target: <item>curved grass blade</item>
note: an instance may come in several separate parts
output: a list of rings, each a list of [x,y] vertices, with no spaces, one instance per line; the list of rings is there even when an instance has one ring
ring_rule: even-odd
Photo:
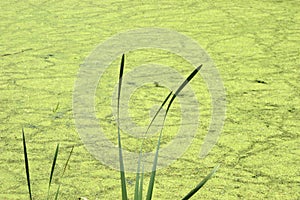
[[[49,196],[51,184],[54,172],[55,167],[58,154],[59,148],[59,144],[57,144],[56,150],[54,156],[51,170],[49,180],[48,188],[48,192],[47,199],[49,199]]]
[[[135,194],[134,198],[135,200],[140,199],[142,199],[142,195],[140,193],[142,192],[140,188],[144,187],[142,186],[143,182],[142,180],[140,184],[140,167],[142,155],[142,150],[145,139],[146,138],[144,138],[141,145],[139,153],[138,164],[137,172],[136,177]],[[151,121],[145,133],[145,135],[147,134],[151,126],[158,114],[161,110],[171,95],[172,93],[172,91],[171,91],[157,111]],[[143,178],[143,173],[145,172],[142,172],[142,176]]]
[[[207,181],[213,176],[219,167],[219,165],[217,165],[200,183],[185,196],[182,200],[187,200],[191,198],[189,197],[192,197],[198,190],[202,188]]]
[[[121,180],[122,196],[122,200],[126,200],[128,199],[127,195],[126,182],[124,166],[123,158],[121,141],[120,130],[120,98],[122,82],[124,66],[125,59],[125,55],[123,53],[120,66],[119,83],[118,90],[117,109],[117,113],[118,131],[118,141],[119,153],[120,171]]]
[[[152,124],[161,110],[162,110],[163,107],[166,103],[170,97],[173,92],[174,91],[170,91],[170,92],[167,97],[166,97],[164,101],[159,108],[155,114],[147,128],[146,133],[145,131],[145,136],[147,134]]]
[[[172,103],[176,97],[181,91],[192,79],[200,70],[202,66],[202,64],[196,68],[186,79],[179,87],[176,91],[172,97],[172,98],[169,103],[167,110],[169,110],[170,107]]]
[[[146,199],[147,200],[151,200],[152,198],[153,191],[155,178],[156,174],[156,170],[158,158],[159,151],[161,138],[162,136],[163,127],[162,126],[157,144],[156,151],[153,163],[152,172],[151,174],[149,183],[148,188]],[[163,126],[165,122],[165,120],[168,112],[168,108],[165,113],[163,121]]]
[[[61,178],[63,178],[65,172],[68,164],[71,156],[73,152],[74,146],[72,146],[72,148],[70,152],[69,156],[65,164],[63,172]],[[59,184],[58,188],[55,195],[55,200],[59,199],[58,198],[58,196],[61,184]]]
[[[162,135],[163,127],[165,126],[163,126],[161,130],[157,145],[155,156],[153,163],[152,171],[148,188],[147,196],[146,198],[147,200],[151,200],[152,198],[153,191],[157,165],[159,149],[160,147],[160,143]],[[171,106],[173,102],[183,88],[191,81],[194,76],[198,73],[202,66],[202,64],[196,68],[186,79],[179,87],[173,95],[169,103],[166,111],[164,117],[163,121],[163,125],[164,125],[166,118],[166,117]]]
[[[29,165],[27,153],[26,142],[25,137],[24,130],[22,127],[22,135],[23,143],[24,155],[25,165],[26,173],[27,181],[29,196],[30,200],[32,200],[31,186],[30,181]]]

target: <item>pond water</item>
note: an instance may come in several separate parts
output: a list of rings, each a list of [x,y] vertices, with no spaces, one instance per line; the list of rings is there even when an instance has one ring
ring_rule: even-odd
[[[154,192],[154,199],[180,199],[187,193],[217,164],[222,164],[216,174],[193,199],[300,199],[299,153],[300,110],[299,21],[299,1],[225,1],[203,2],[197,1],[175,2],[163,1],[159,3],[139,1],[55,1],[1,1],[0,78],[0,199],[23,199],[28,198],[22,141],[22,127],[25,131],[30,165],[33,197],[40,200],[46,197],[51,165],[56,144],[60,143],[60,151],[51,194],[55,191],[58,184],[62,182],[60,199],[75,199],[81,197],[92,199],[119,199],[121,192],[119,177],[119,172],[103,164],[93,157],[85,147],[75,127],[72,103],[73,91],[78,72],[86,57],[101,43],[120,32],[143,27],[160,27],[174,30],[195,40],[208,53],[218,69],[226,91],[226,120],[217,144],[204,159],[199,159],[199,152],[211,120],[211,105],[210,94],[204,81],[200,78],[193,80],[190,85],[199,101],[200,115],[200,123],[193,141],[183,155],[169,166],[158,171]],[[95,92],[95,102],[96,116],[102,124],[102,130],[113,144],[117,144],[117,133],[111,100],[118,78],[120,58],[117,58],[102,77]],[[135,123],[145,127],[151,116],[168,93],[168,89],[153,79],[153,83],[148,83],[134,92],[129,102],[130,116]],[[125,74],[143,63],[157,63],[174,67],[183,77],[187,77],[193,68],[188,62],[178,56],[158,50],[149,49],[126,53],[126,63]],[[178,102],[176,101],[167,121],[162,146],[173,140],[181,120]],[[124,133],[123,146],[129,151],[138,151],[141,140]],[[76,146],[64,178],[60,179],[66,159],[72,146]],[[128,183],[129,197],[133,196],[135,174],[128,172]],[[157,139],[156,134],[144,144],[147,151],[153,150]],[[149,173],[145,177],[148,183]]]

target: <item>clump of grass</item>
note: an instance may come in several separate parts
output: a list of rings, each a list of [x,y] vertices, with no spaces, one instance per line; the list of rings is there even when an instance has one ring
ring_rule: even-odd
[[[122,146],[120,132],[120,119],[119,115],[120,107],[120,98],[122,83],[125,59],[124,53],[121,60],[119,78],[117,106],[118,137],[119,156],[120,170],[120,175],[122,196],[122,200],[128,200],[126,185],[126,180],[124,166],[122,150]],[[173,102],[178,95],[181,91],[193,78],[199,71],[203,65],[200,65],[193,71],[179,87],[175,92],[171,91],[157,111],[149,125],[146,131],[145,135],[146,135],[154,120],[163,107],[167,102],[170,97],[171,97],[164,115],[163,121],[163,125],[164,125],[168,112]],[[163,129],[164,126],[162,126],[158,140],[152,168],[152,172],[150,176],[150,179],[146,196],[146,200],[151,200],[152,198],[154,186],[159,152]],[[141,165],[143,141],[140,148],[140,152],[138,160],[138,164],[136,176],[135,191],[134,196],[134,200],[142,200],[143,194],[144,169],[142,166],[142,172],[140,172]],[[216,166],[202,181],[186,195],[184,196],[182,200],[188,200],[205,185],[208,180],[214,175],[217,170],[219,166]]]
[[[34,199],[33,198],[32,195],[30,178],[30,174],[28,156],[27,152],[26,141],[25,136],[24,129],[22,129],[22,135],[23,145],[24,155],[25,167],[27,182],[28,189],[29,195],[30,200]],[[59,144],[57,144],[54,156],[50,173],[48,185],[47,200],[50,198],[50,191],[52,180],[54,173],[55,168],[59,150]],[[69,162],[71,156],[73,152],[74,146],[73,146],[71,150],[67,160],[64,166],[64,167],[61,177],[62,179],[63,177]],[[57,200],[58,198],[60,188],[61,184],[59,184],[57,189],[55,195],[54,199]]]
[[[155,180],[160,146],[163,130],[164,125],[167,115],[172,104],[175,99],[181,91],[193,78],[201,69],[202,65],[200,65],[193,71],[179,87],[175,92],[171,91],[166,98],[154,116],[147,128],[145,135],[147,134],[153,122],[159,113],[168,101],[170,99],[166,110],[164,116],[163,121],[163,125],[160,131],[159,137],[157,143],[156,150],[153,162],[152,170],[146,196],[146,200],[151,200],[153,193]],[[125,172],[123,157],[121,138],[120,129],[120,98],[125,59],[125,55],[123,53],[121,61],[119,78],[117,106],[118,137],[119,156],[120,172],[120,176],[122,196],[122,200],[128,200]],[[143,164],[141,168],[142,151],[144,140],[141,145],[139,154],[134,196],[134,200],[142,200],[143,196],[144,167]],[[33,199],[32,195],[30,178],[30,174],[28,157],[24,129],[22,129],[23,143],[25,166],[26,175],[27,181],[28,191],[30,200]],[[209,179],[214,175],[217,170],[219,166],[216,166],[204,179],[200,181],[196,187],[192,189],[189,193],[182,198],[182,200],[188,200],[204,186]],[[59,150],[59,144],[57,144],[54,156],[50,173],[48,185],[47,200],[50,198],[50,190],[55,168]],[[63,172],[61,178],[63,177],[73,151],[74,145],[71,150],[68,158],[64,166]],[[59,184],[57,189],[55,193],[54,199],[57,200],[59,193],[61,184]],[[56,107],[53,111],[54,112],[58,111],[59,102]],[[78,199],[86,199],[84,196]]]

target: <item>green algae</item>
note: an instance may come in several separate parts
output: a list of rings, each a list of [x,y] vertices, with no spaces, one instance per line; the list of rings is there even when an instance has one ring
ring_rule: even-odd
[[[74,152],[60,189],[62,199],[75,199],[82,196],[91,199],[114,199],[120,196],[119,173],[103,165],[91,156],[82,143],[75,129],[72,110],[72,94],[78,69],[85,58],[97,45],[118,32],[141,27],[161,27],[173,29],[195,39],[210,54],[222,76],[227,95],[227,109],[225,125],[218,143],[204,160],[197,156],[210,121],[210,103],[209,94],[203,82],[190,84],[198,89],[197,95],[201,100],[201,125],[193,143],[182,157],[167,168],[158,171],[154,199],[179,199],[190,190],[190,182],[197,183],[200,175],[207,174],[216,163],[221,163],[221,167],[215,176],[195,198],[212,199],[299,199],[299,110],[299,29],[299,3],[295,1],[252,1],[248,2],[232,1],[198,2],[200,1],[147,3],[124,1],[105,1],[93,2],[81,1],[37,2],[33,1],[19,2],[2,1],[0,5],[1,9],[0,66],[0,157],[0,199],[24,199],[28,197],[23,157],[21,131],[23,126],[27,134],[28,154],[31,161],[32,187],[36,199],[43,199],[47,191],[47,179],[55,145],[60,142],[62,155],[57,160],[57,172],[62,171],[63,164],[68,157],[68,150],[75,144]],[[159,57],[162,52],[157,52],[153,58],[158,57],[161,63],[190,69],[188,64],[177,58]],[[132,54],[133,66],[149,56],[149,52]],[[133,146],[135,138],[129,138],[126,148],[137,152],[139,145]],[[172,131],[176,131],[176,127],[171,127],[170,135],[166,135],[162,140],[166,143],[172,139]],[[143,111],[143,116],[157,100],[147,100],[147,109]],[[166,93],[153,85],[149,89],[160,93]],[[138,101],[143,92],[137,91],[134,101]],[[128,184],[130,197],[133,193],[134,185]],[[104,117],[99,110],[96,116],[109,118],[110,110]],[[129,175],[129,181],[134,182],[134,174]],[[100,96],[98,103],[103,99],[109,103],[105,96]],[[148,117],[137,123],[146,124]],[[167,122],[171,124],[177,119],[175,117]],[[61,183],[54,178],[53,185]],[[154,145],[149,141],[149,150]],[[115,127],[107,126],[108,131]],[[115,77],[114,73],[107,76]]]

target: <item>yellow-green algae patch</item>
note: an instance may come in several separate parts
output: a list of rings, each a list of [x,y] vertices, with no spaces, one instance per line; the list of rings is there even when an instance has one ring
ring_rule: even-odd
[[[299,37],[299,3],[295,1],[205,1],[172,1],[149,2],[131,1],[71,1],[1,1],[0,6],[1,29],[0,46],[0,199],[28,199],[22,144],[21,129],[25,129],[32,182],[33,195],[36,200],[45,198],[53,154],[57,143],[62,143],[53,182],[55,186],[62,182],[60,198],[65,199],[75,199],[82,196],[91,199],[119,199],[121,192],[118,172],[103,165],[88,153],[75,129],[72,110],[72,94],[78,70],[83,61],[96,46],[118,32],[141,27],[159,27],[173,29],[194,39],[206,50],[214,61],[223,79],[227,96],[227,108],[225,126],[217,144],[204,160],[197,157],[210,122],[210,96],[203,80],[192,81],[191,86],[197,88],[197,97],[200,101],[201,123],[197,134],[192,144],[182,157],[167,168],[158,171],[154,192],[154,199],[180,199],[219,162],[221,166],[216,174],[194,198],[199,199],[300,199],[299,156],[300,107],[299,94]],[[151,62],[151,58],[163,64],[190,70],[190,65],[175,55],[166,56],[163,52],[148,50],[130,54],[127,71],[144,60]],[[131,115],[141,117],[136,123],[146,124],[149,119],[148,110],[157,99],[156,93],[167,95],[167,91],[160,90],[154,85],[149,85],[144,89],[151,94],[151,99],[143,101],[146,109],[139,112],[139,99],[146,96],[141,89],[132,96]],[[114,126],[109,123],[111,111],[107,106],[107,114],[97,109],[97,117],[108,125],[103,127],[112,135],[111,140],[115,142],[117,132]],[[100,87],[109,90],[111,85],[116,85],[119,62],[117,59],[108,72],[107,77],[112,77],[113,81],[108,80]],[[63,181],[58,179],[70,149],[72,145],[76,145]],[[109,93],[96,90],[96,103],[104,102],[110,107]],[[134,151],[138,150],[138,142],[133,138],[125,137],[124,147]],[[134,174],[128,174],[129,196],[133,196],[134,186]],[[176,131],[176,127],[166,128],[166,133],[163,139],[166,143],[172,139],[172,130]],[[175,123],[177,119],[171,116],[167,121],[169,125]],[[186,76],[191,72],[183,69],[182,74]],[[150,150],[153,140],[148,143]],[[173,114],[176,116],[176,105]]]

